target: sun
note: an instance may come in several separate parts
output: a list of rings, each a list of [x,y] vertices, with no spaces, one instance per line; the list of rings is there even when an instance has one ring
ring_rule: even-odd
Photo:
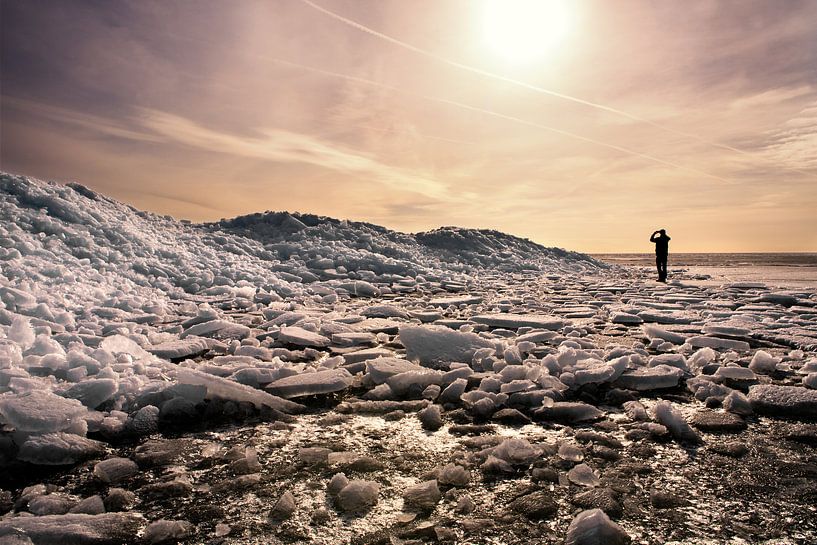
[[[507,63],[518,64],[526,64],[540,60],[555,52],[570,30],[571,18],[570,3],[566,0],[483,0],[481,18],[482,36],[487,48]]]

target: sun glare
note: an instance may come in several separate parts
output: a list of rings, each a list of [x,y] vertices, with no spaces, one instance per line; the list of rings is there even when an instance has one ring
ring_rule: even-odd
[[[486,46],[505,62],[516,64],[530,63],[544,58],[556,50],[569,31],[571,20],[568,0],[483,0],[482,21],[482,33]]]

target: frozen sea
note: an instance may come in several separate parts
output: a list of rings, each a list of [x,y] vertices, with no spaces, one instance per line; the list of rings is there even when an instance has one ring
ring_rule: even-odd
[[[698,281],[705,283],[762,282],[770,287],[789,288],[817,287],[817,253],[678,253],[670,254],[668,264],[671,276],[673,272],[686,272],[690,275],[703,277]],[[596,258],[611,264],[639,266],[650,269],[654,268],[654,254],[648,253],[639,254],[629,253],[625,254],[591,254]],[[703,279],[704,275],[712,278]]]
[[[126,544],[163,542],[256,545],[269,543],[356,544],[453,542],[497,545],[587,543],[573,539],[587,530],[609,532],[638,545],[817,544],[817,299],[814,256],[670,256],[670,283],[655,282],[651,256],[609,256],[610,267],[578,254],[493,231],[447,227],[413,235],[369,224],[311,215],[269,211],[202,225],[142,212],[78,184],[63,185],[0,173],[0,543]]]

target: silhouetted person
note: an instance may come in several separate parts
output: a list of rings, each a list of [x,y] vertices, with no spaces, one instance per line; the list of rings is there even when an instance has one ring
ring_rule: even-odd
[[[666,282],[667,274],[668,242],[671,240],[664,229],[660,229],[652,234],[649,240],[655,244],[656,264],[658,272],[658,282]]]

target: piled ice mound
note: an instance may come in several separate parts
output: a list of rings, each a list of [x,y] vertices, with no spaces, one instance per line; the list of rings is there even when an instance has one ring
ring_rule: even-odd
[[[469,273],[485,267],[505,271],[570,269],[576,272],[585,267],[592,269],[606,266],[586,255],[557,248],[546,248],[528,240],[491,230],[481,230],[446,227],[414,235],[396,232],[369,223],[353,222],[308,214],[277,212],[266,212],[244,216],[205,225],[210,229],[235,233],[260,241],[283,260],[290,259],[299,267],[286,271],[300,277],[306,270],[322,279],[342,278],[350,272],[371,271],[380,274],[395,274],[412,276],[436,270],[456,271]]]
[[[200,226],[137,210],[77,184],[61,185],[0,173],[0,422],[8,433],[0,444],[0,461],[19,459],[42,464],[70,464],[100,453],[98,438],[151,434],[164,425],[193,425],[209,417],[260,415],[269,418],[302,410],[302,405],[289,399],[338,393],[349,389],[369,359],[395,354],[379,346],[408,322],[422,322],[395,305],[379,304],[349,312],[348,303],[374,297],[464,291],[482,271],[535,270],[558,275],[579,274],[601,266],[586,256],[554,250],[496,232],[447,229],[417,236],[394,232],[377,226],[308,215],[265,213]],[[431,357],[470,359],[475,350],[499,346],[494,342],[443,327],[443,334],[470,339],[454,356],[449,345],[429,351],[427,330],[418,330],[413,346],[424,361]],[[380,398],[412,392],[420,384],[448,387],[454,381],[423,370],[380,381]],[[457,401],[465,382],[461,380],[446,391],[444,397]],[[442,311],[420,313],[426,322],[442,316]]]
[[[74,310],[78,304],[105,318],[130,318],[136,313],[143,322],[159,321],[167,310],[163,303],[166,296],[179,296],[181,292],[234,297],[241,303],[260,298],[277,300],[301,293],[331,295],[336,290],[362,296],[380,296],[382,287],[389,291],[414,291],[418,275],[437,279],[455,289],[467,285],[466,273],[489,267],[574,272],[596,269],[602,265],[587,256],[542,246],[498,232],[446,229],[466,246],[470,240],[480,251],[452,252],[450,248],[439,249],[436,232],[417,235],[398,233],[374,225],[315,216],[281,213],[254,214],[212,224],[196,225],[137,210],[77,184],[61,185],[0,173],[0,220],[3,224],[0,256],[7,285],[0,295],[7,306],[29,310],[39,318],[70,322],[71,316],[60,314],[60,309]],[[131,296],[113,305],[104,303],[120,291]],[[51,285],[55,287],[46,306],[38,306]]]

